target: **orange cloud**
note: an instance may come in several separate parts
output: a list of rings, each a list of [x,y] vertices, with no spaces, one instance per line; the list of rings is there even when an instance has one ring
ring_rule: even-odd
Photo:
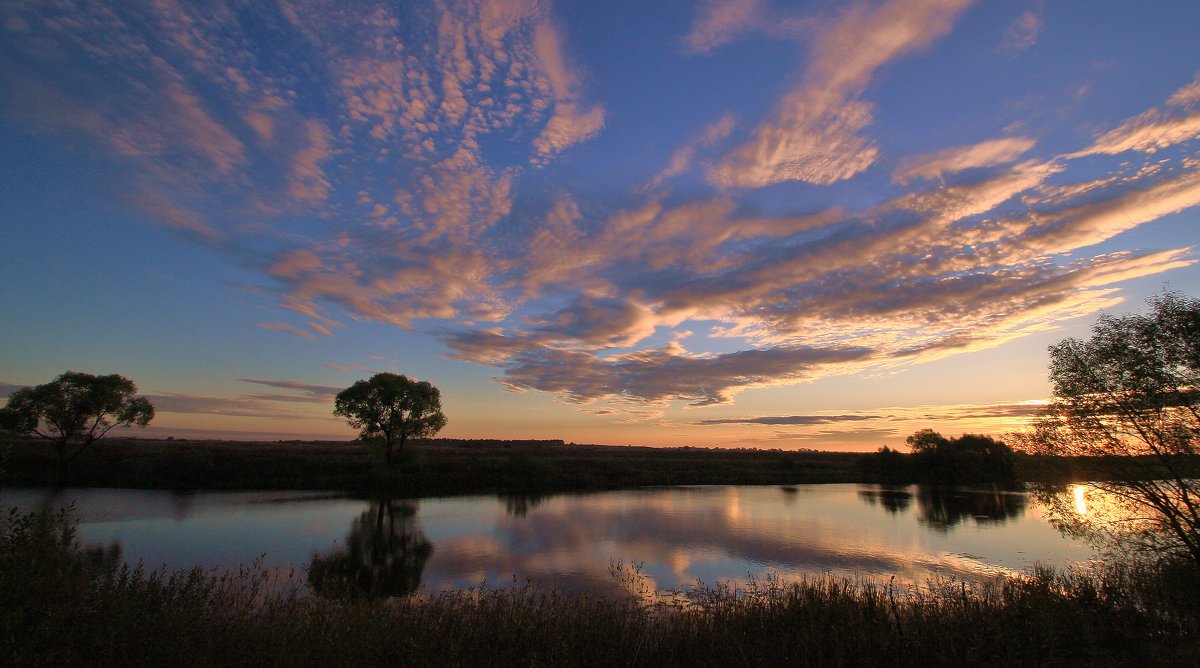
[[[903,184],[919,178],[932,179],[940,179],[946,174],[974,168],[989,167],[1011,163],[1035,145],[1035,140],[1021,137],[1014,137],[990,140],[969,146],[948,148],[931,155],[908,158],[903,161],[893,176],[894,180]]]

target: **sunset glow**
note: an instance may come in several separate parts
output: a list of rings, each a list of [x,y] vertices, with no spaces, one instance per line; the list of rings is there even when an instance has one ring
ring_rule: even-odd
[[[407,374],[440,387],[449,424],[441,435],[456,438],[549,438],[591,443],[862,450],[898,446],[916,429],[1000,434],[1023,426],[1048,396],[1046,345],[1068,336],[1084,336],[1099,313],[1135,310],[1165,288],[1200,296],[1200,2],[1135,3],[890,0],[851,3],[714,0],[693,3],[512,1],[199,3],[53,1],[0,6],[0,218],[6,249],[0,281],[0,396],[71,370],[129,376],[159,409],[148,437],[349,438],[354,433],[331,413],[334,393],[379,370]]]

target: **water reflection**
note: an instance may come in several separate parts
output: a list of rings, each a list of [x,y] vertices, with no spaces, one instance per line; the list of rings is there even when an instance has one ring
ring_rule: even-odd
[[[422,571],[433,552],[433,545],[426,537],[417,519],[418,502],[407,500],[381,499],[376,501],[352,523],[344,545],[323,554],[314,554],[308,569],[308,584],[316,593],[330,595],[363,594],[375,596],[406,596],[420,587]]]
[[[969,490],[931,486],[919,486],[916,494],[920,521],[939,531],[946,531],[970,518],[977,524],[1002,524],[1023,514],[1026,506],[1026,499],[1024,494],[1007,491],[998,488]]]
[[[907,510],[911,504],[914,495],[905,487],[899,487],[880,485],[875,489],[863,489],[858,492],[859,498],[873,506],[879,505],[890,514],[896,514]]]
[[[909,490],[913,487],[880,485],[859,490],[858,497],[870,506],[880,506],[890,514],[902,513],[908,510],[915,497],[918,521],[936,531],[943,533],[969,519],[978,524],[1000,524],[1022,517],[1026,508],[1026,494],[997,488],[966,488],[917,485],[915,494]]]
[[[264,555],[268,567],[297,566],[313,591],[403,595],[421,587],[434,590],[521,583],[527,579],[568,590],[600,593],[620,591],[609,570],[615,560],[639,565],[651,585],[666,589],[703,582],[742,580],[772,572],[787,578],[826,573],[887,578],[920,583],[932,575],[968,578],[1028,567],[1036,562],[1060,564],[1090,557],[1091,548],[1065,539],[1045,521],[1042,506],[1004,490],[945,490],[859,485],[800,485],[788,488],[702,486],[619,491],[578,495],[445,497],[414,501],[356,499],[303,492],[200,492],[191,497],[146,490],[76,490],[48,501],[44,489],[0,489],[0,507],[15,505],[27,508],[78,501],[81,542],[88,546],[120,541],[125,560],[176,570],[198,564],[206,568],[235,569]],[[1087,497],[1089,515],[1095,511],[1092,496]],[[965,524],[973,531],[950,530]]]
[[[531,510],[550,498],[550,495],[540,494],[526,494],[516,493],[514,494],[503,494],[498,497],[505,503],[505,510],[508,515],[514,517],[525,517]]]

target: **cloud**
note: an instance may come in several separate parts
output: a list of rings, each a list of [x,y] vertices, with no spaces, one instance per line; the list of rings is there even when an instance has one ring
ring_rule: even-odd
[[[1097,138],[1092,146],[1079,152],[1071,154],[1066,157],[1075,158],[1098,154],[1108,154],[1113,155],[1131,151],[1152,153],[1183,142],[1200,138],[1200,115],[1180,116],[1155,109],[1151,109],[1130,120]]]
[[[1174,108],[1166,110],[1151,108],[1098,137],[1090,147],[1065,156],[1070,159],[1099,154],[1114,155],[1131,151],[1154,153],[1178,144],[1200,138],[1200,114],[1187,113],[1200,99],[1200,73],[1196,80],[1176,91],[1168,100],[1168,106]]]
[[[1040,11],[1025,11],[1015,19],[1005,32],[999,50],[1006,53],[1015,53],[1027,50],[1035,46],[1043,27],[1043,21]]]
[[[853,415],[802,415],[780,416],[765,416],[746,418],[727,418],[703,420],[696,423],[703,425],[750,424],[771,425],[821,425],[838,423],[877,420],[882,416],[866,414],[855,414]]]
[[[1074,153],[1036,156],[1035,134],[982,129],[973,143],[900,159],[892,181],[863,204],[836,205],[842,189],[814,189],[862,174],[884,155],[870,134],[876,111],[868,94],[886,68],[947,36],[969,3],[965,0],[897,0],[845,6],[829,20],[791,19],[754,2],[713,2],[700,7],[685,42],[703,52],[746,34],[804,34],[807,57],[757,124],[714,113],[680,146],[665,147],[666,165],[644,185],[613,193],[605,182],[580,186],[576,164],[560,174],[552,163],[585,140],[598,139],[611,111],[589,92],[587,67],[547,3],[453,0],[426,6],[298,0],[234,12],[217,5],[64,3],[17,3],[11,11],[29,30],[0,27],[0,105],[21,123],[56,134],[112,163],[127,207],[263,276],[255,294],[275,295],[289,314],[258,326],[308,339],[334,334],[348,320],[388,323],[438,337],[452,357],[495,367],[499,382],[516,391],[541,391],[599,410],[646,420],[672,402],[727,405],[745,388],[792,383],[867,368],[887,368],[992,347],[1120,303],[1119,282],[1195,265],[1197,253],[1182,242],[1119,252],[1123,234],[1200,205],[1199,165],[1179,147],[1197,138],[1198,79],[1179,88],[1166,103],[1120,123]],[[247,397],[278,403],[326,402],[329,395],[276,381],[254,381],[276,389]],[[1081,156],[1118,155],[1130,164],[1105,171]],[[805,427],[803,415],[731,419]],[[712,183],[661,187],[695,169]],[[809,184],[762,193],[744,190],[787,181]]]
[[[236,417],[290,419],[311,419],[315,417],[325,417],[284,409],[279,406],[277,400],[268,400],[252,397],[213,397],[175,393],[163,393],[146,395],[159,413],[200,414]]]
[[[732,151],[708,173],[715,185],[756,188],[786,181],[800,181],[821,185],[848,179],[874,164],[879,150],[862,132],[873,122],[871,105],[859,99],[878,69],[892,60],[925,47],[950,31],[957,16],[971,0],[890,0],[872,11],[855,5],[827,27],[816,40],[800,86],[787,94],[772,113],[771,118],[755,127],[750,140]]]
[[[903,184],[919,178],[930,179],[940,179],[946,174],[974,168],[991,167],[1011,163],[1035,146],[1035,140],[1019,137],[990,140],[969,146],[948,148],[931,155],[913,157],[903,160],[893,176],[894,180]]]
[[[728,114],[717,121],[707,126],[695,137],[686,144],[675,151],[668,163],[648,184],[646,188],[655,188],[665,181],[688,171],[692,166],[696,154],[698,150],[709,147],[726,138],[732,133],[736,122],[732,115]]]
[[[652,404],[681,400],[696,406],[729,403],[736,392],[752,387],[799,382],[838,368],[846,368],[871,356],[869,349],[847,347],[814,348],[800,347],[756,349],[714,355],[693,355],[676,342],[657,348],[603,357],[588,352],[554,349],[530,339],[501,341],[494,339],[490,342],[493,350],[499,344],[507,346],[507,355],[500,362],[506,371],[501,381],[514,390],[537,390],[561,394],[570,402],[587,403],[598,400]],[[472,350],[473,337],[447,337],[448,345],[480,360],[478,352]]]
[[[296,394],[277,395],[269,395],[271,401],[327,402],[345,388],[308,384],[295,381],[240,378],[240,381],[294,392]],[[268,395],[247,395],[253,398],[268,400]]]
[[[682,40],[686,50],[698,53],[707,52],[731,41],[754,27],[761,20],[762,8],[760,0],[707,0],[700,8],[689,32]]]
[[[278,322],[265,322],[255,325],[261,329],[272,331],[281,331],[289,333],[306,340],[313,340],[315,337],[313,333],[288,323]]]
[[[1168,105],[1186,108],[1190,108],[1200,102],[1200,73],[1198,73],[1193,81],[1176,91],[1167,101]]]
[[[575,144],[586,140],[597,134],[604,127],[605,111],[600,105],[586,105],[581,102],[579,92],[579,74],[567,61],[562,48],[559,29],[548,23],[543,23],[536,28],[534,39],[534,48],[543,71],[548,79],[554,102],[554,112],[541,133],[533,142],[540,159],[545,159],[555,155]]]

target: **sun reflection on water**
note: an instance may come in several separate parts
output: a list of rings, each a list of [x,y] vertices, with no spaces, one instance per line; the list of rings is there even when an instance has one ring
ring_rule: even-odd
[[[1088,510],[1085,499],[1085,486],[1081,485],[1075,485],[1073,488],[1074,503],[1076,512],[1081,516],[1086,515]]]

